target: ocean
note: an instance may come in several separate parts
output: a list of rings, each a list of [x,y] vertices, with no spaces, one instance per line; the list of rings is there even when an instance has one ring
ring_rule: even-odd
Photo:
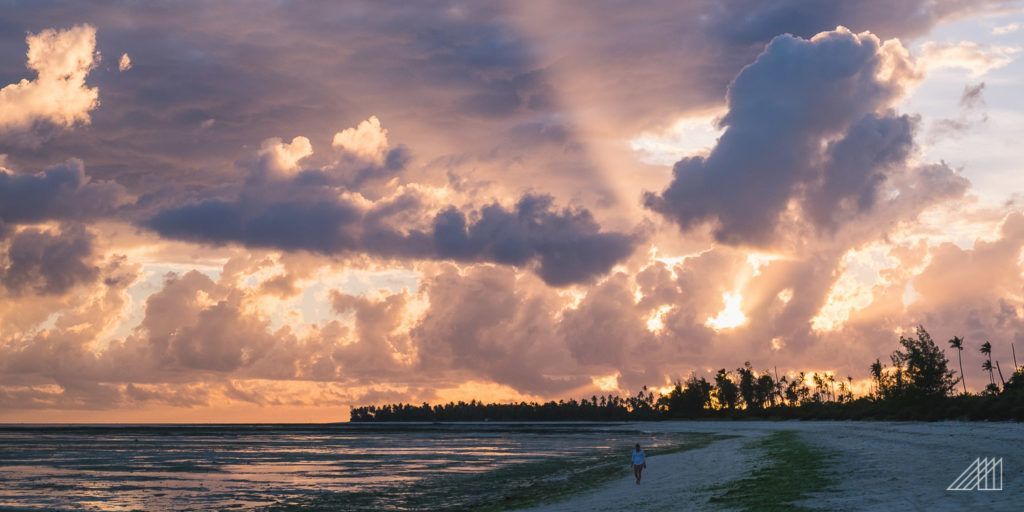
[[[258,510],[275,511],[298,510],[507,510],[565,496],[628,472],[629,450],[639,441],[649,453],[674,451],[704,440],[697,434],[645,433],[628,426],[604,424],[467,424],[206,425],[0,425],[0,510],[92,510],[103,511]]]

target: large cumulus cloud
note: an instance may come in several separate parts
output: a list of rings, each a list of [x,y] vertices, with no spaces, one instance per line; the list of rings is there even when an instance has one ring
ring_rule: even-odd
[[[871,207],[875,190],[887,167],[904,160],[909,151],[911,122],[885,110],[902,92],[905,82],[913,78],[913,66],[905,49],[895,40],[883,42],[870,33],[855,34],[841,27],[835,31],[819,34],[808,40],[785,34],[774,39],[756,61],[744,69],[729,86],[728,111],[720,121],[725,130],[709,155],[684,158],[673,169],[673,182],[660,194],[646,193],[645,205],[688,228],[712,222],[716,239],[734,244],[768,245],[774,240],[780,219],[805,192],[816,201],[827,200],[838,206],[846,199],[854,198],[860,210]],[[830,162],[830,157],[841,159],[860,153],[860,167],[844,161]],[[822,155],[822,144],[837,139],[828,150]],[[820,194],[808,190],[822,180]]]

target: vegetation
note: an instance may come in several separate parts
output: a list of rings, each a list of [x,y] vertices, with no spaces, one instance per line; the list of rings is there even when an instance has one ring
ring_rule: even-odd
[[[635,421],[669,419],[734,419],[753,418],[776,419],[872,419],[927,420],[954,419],[1024,421],[1024,368],[1016,366],[1009,380],[1003,380],[999,362],[992,359],[992,344],[987,340],[979,349],[986,358],[982,366],[989,374],[990,382],[980,394],[954,393],[962,379],[951,369],[944,353],[923,327],[918,327],[913,337],[900,337],[897,349],[890,355],[891,367],[877,360],[868,368],[873,381],[871,393],[855,398],[852,389],[853,378],[838,379],[830,372],[778,377],[767,371],[758,371],[748,362],[733,372],[723,368],[716,373],[713,382],[692,375],[684,382],[677,382],[669,392],[656,394],[646,387],[633,396],[611,395],[564,401],[504,403],[460,402],[432,405],[394,404],[352,408],[351,421]],[[962,374],[963,338],[956,337],[949,341],[950,347],[957,350]]]
[[[748,477],[730,482],[717,489],[722,492],[710,500],[714,503],[720,504],[732,509],[769,512],[806,510],[794,503],[809,497],[810,493],[825,490],[831,482],[825,474],[826,462],[823,454],[801,442],[795,432],[776,432],[759,441],[755,448],[763,450],[768,465],[756,467]]]

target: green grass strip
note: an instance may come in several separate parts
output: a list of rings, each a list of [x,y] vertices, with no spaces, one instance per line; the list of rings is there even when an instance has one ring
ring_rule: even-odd
[[[769,463],[752,471],[749,476],[714,488],[721,493],[711,498],[711,502],[728,508],[756,512],[814,510],[793,504],[798,501],[809,497],[810,493],[824,490],[832,484],[831,479],[826,475],[827,463],[825,454],[804,444],[795,432],[784,431],[773,433],[747,449],[762,450]]]

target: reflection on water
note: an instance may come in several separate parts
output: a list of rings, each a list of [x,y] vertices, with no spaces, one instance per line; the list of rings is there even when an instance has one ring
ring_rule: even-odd
[[[474,425],[413,425],[384,427],[369,425],[258,426],[0,426],[0,508],[52,510],[173,510],[246,509],[285,503],[297,503],[323,496],[359,495],[376,509],[404,508],[390,498],[374,501],[374,496],[395,496],[436,486],[449,486],[452,476],[490,472],[509,467],[533,467],[534,463],[561,458],[580,459],[615,450],[628,453],[629,446],[638,441],[657,446],[669,440],[603,426]],[[451,496],[453,503],[461,502],[456,489],[437,496]]]

